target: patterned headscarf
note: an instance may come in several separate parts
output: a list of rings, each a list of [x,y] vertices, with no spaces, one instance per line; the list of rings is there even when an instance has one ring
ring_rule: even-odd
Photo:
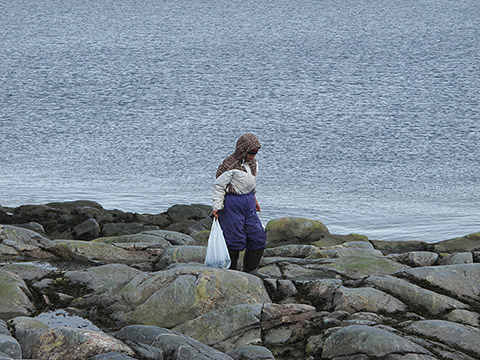
[[[250,133],[248,133],[243,135],[237,140],[235,152],[226,158],[218,168],[216,175],[217,178],[225,172],[229,170],[236,169],[245,171],[245,169],[242,165],[244,161],[246,154],[250,151],[256,149],[260,149],[261,147],[260,143],[256,136]],[[256,175],[256,158],[246,164],[249,166],[253,175]]]

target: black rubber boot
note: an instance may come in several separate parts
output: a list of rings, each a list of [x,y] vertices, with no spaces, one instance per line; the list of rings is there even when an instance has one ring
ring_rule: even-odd
[[[243,264],[243,271],[263,278],[264,276],[263,276],[257,272],[258,268],[258,266],[262,257],[264,251],[263,247],[262,249],[256,250],[248,250],[248,248],[245,252]]]
[[[229,255],[231,260],[231,264],[229,268],[230,269],[234,270],[238,270],[237,268],[239,255],[240,251],[228,249]]]

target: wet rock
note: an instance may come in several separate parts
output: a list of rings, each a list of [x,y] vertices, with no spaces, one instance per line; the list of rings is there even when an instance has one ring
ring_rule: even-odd
[[[288,358],[300,358],[303,354],[304,340],[310,336],[316,327],[314,321],[317,315],[314,307],[302,304],[282,304],[284,305],[269,303],[271,304],[265,304],[262,310],[261,324],[264,346],[268,347],[276,357],[288,356]]]
[[[37,280],[47,276],[55,272],[57,268],[51,266],[50,264],[37,262],[27,262],[25,263],[10,263],[3,266],[0,265],[0,269],[11,272],[17,275],[24,280]]]
[[[114,263],[119,263],[130,264],[154,260],[154,256],[147,252],[134,250],[130,251],[120,247],[108,244],[88,241],[72,240],[54,240],[54,244],[49,250],[53,252],[59,257],[63,259],[83,262]]]
[[[7,271],[0,270],[0,319],[7,320],[16,316],[29,315],[34,309],[34,304],[30,301],[31,295],[24,281],[17,275]]]
[[[150,230],[155,230],[160,229],[154,225],[148,225],[146,226],[140,223],[133,222],[135,223],[107,223],[103,225],[101,233],[104,237],[108,237],[124,235],[134,234]]]
[[[402,254],[393,254],[388,256],[388,258],[401,263],[414,267],[418,267],[431,266],[435,264],[439,256],[437,253],[426,251],[415,251]]]
[[[121,353],[115,352],[110,352],[108,353],[107,353],[96,355],[86,360],[135,360],[135,358]]]
[[[310,245],[283,245],[285,246],[280,246],[272,248],[266,248],[264,254],[265,257],[289,257],[302,258],[313,257],[317,254],[320,254],[320,250],[316,246]]]
[[[115,337],[126,342],[130,346],[145,359],[164,359],[163,354],[169,354],[169,358],[175,359],[204,360],[232,360],[231,357],[195,340],[176,332],[162,328],[154,326],[131,325],[123,328],[114,334]]]
[[[415,251],[430,251],[433,247],[432,245],[421,241],[396,241],[374,240],[370,240],[375,249],[382,251],[382,253],[386,255],[389,254],[397,254],[410,252]]]
[[[0,359],[3,355],[5,357],[17,359],[21,359],[22,357],[21,347],[17,340],[11,336],[10,332],[8,331],[6,323],[2,320],[0,320]]]
[[[392,274],[408,268],[408,266],[401,264],[383,257],[369,256],[349,256],[351,257],[346,257],[331,259],[322,266],[334,270],[343,277],[353,279],[360,279],[370,275],[383,275]]]
[[[91,218],[74,227],[74,229],[75,235],[77,239],[92,239],[98,237],[100,233],[100,226],[96,220],[92,218]]]
[[[82,270],[69,271],[64,274],[64,277],[74,284],[81,284],[95,291],[104,291],[118,286],[129,281],[134,277],[143,273],[142,271],[130,267],[126,265],[118,264],[111,264],[90,268]]]
[[[262,346],[248,345],[244,345],[246,346],[241,346],[227,353],[231,357],[235,360],[276,360],[270,350]]]
[[[271,301],[261,279],[252,275],[235,271],[197,266],[181,266],[158,272],[139,274],[126,283],[114,288],[103,291],[98,291],[89,296],[79,300],[76,306],[89,307],[93,304],[108,311],[113,320],[125,325],[132,324],[152,325],[171,328],[198,317],[210,311],[223,309],[229,306],[243,304],[270,303]]]
[[[454,309],[465,309],[469,307],[467,305],[455,299],[435,292],[410,283],[404,280],[391,276],[373,276],[365,279],[365,284],[375,286],[375,287],[395,296],[407,304],[413,310],[417,309],[424,313],[434,316],[440,316],[445,313]]]
[[[480,327],[480,315],[477,313],[471,311],[460,309],[455,309],[451,311],[451,312],[444,316],[445,320],[462,324],[476,327]]]
[[[267,245],[271,247],[288,244],[308,244],[318,240],[329,234],[327,227],[322,223],[320,221],[302,218],[285,217],[269,221],[266,227],[267,237]]]
[[[323,350],[322,358],[329,359],[338,358],[344,356],[346,357],[358,354],[374,357],[379,357],[386,356],[390,354],[403,354],[408,353],[426,355],[432,356],[432,353],[426,349],[418,345],[412,341],[382,329],[375,327],[352,325],[338,330],[331,336],[326,339]]]
[[[173,264],[180,263],[186,263],[195,262],[200,264],[204,264],[206,253],[206,247],[202,246],[172,246],[167,248],[166,248],[154,266],[154,269],[159,270],[164,269]]]
[[[415,322],[405,328],[405,330],[418,336],[426,337],[433,340],[438,341],[453,348],[459,349],[467,354],[471,354],[476,357],[480,357],[480,342],[478,341],[480,338],[480,330],[475,328],[452,322],[440,320],[424,320],[422,321]]]
[[[322,238],[311,243],[320,248],[328,248],[339,245],[349,242],[369,242],[368,237],[363,235],[357,234],[342,235],[334,234],[328,234]]]
[[[11,226],[13,226],[28,229],[40,234],[45,234],[45,232],[44,227],[40,224],[36,222],[27,222],[29,223],[19,224],[11,224]]]
[[[480,250],[480,232],[461,237],[439,242],[434,245],[434,251],[438,253],[449,253],[469,251],[476,251]]]
[[[465,264],[469,264],[473,263],[473,254],[470,252],[458,252],[451,254],[447,255],[440,260],[439,265],[446,265]]]
[[[333,310],[333,303],[334,297],[336,292],[342,284],[342,280],[338,279],[319,279],[309,282],[296,285],[301,287],[299,290],[303,297],[317,308],[328,311]]]
[[[439,289],[444,293],[451,294],[451,296],[465,303],[474,304],[480,301],[480,263],[464,264],[415,268],[399,272],[398,276],[404,277],[412,281],[415,281],[423,284],[423,288],[427,286],[431,288]]]
[[[261,344],[260,318],[263,304],[240,304],[209,312],[173,328],[173,330],[179,332],[197,340],[207,345],[212,346],[223,352],[227,352],[242,345]]]
[[[347,288],[343,286],[340,286],[335,293],[333,304],[336,310],[346,311],[350,313],[361,311],[366,311],[380,313],[388,313],[392,314],[406,311],[407,307],[404,303],[392,296],[374,288]]]
[[[88,358],[99,354],[113,352],[122,353],[128,355],[134,355],[134,351],[126,345],[113,337],[102,332],[88,329],[79,329],[63,327],[48,329],[42,329],[35,331],[24,331],[22,335],[17,337],[21,345],[24,357],[39,360],[61,360],[65,359],[74,360],[79,360]]]
[[[184,220],[200,220],[208,217],[211,211],[211,207],[204,205],[200,205],[174,205],[170,207],[167,211],[168,216],[171,218],[173,223],[178,223]]]

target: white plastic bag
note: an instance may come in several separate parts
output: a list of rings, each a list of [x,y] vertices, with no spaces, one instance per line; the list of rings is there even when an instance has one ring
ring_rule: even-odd
[[[230,258],[221,227],[218,220],[214,219],[209,237],[205,261],[205,265],[210,267],[223,268],[229,268],[231,263]]]

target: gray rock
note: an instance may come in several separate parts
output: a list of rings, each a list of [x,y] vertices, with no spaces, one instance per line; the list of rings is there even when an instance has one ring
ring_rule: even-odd
[[[470,234],[469,235],[444,241],[434,244],[434,251],[438,253],[449,253],[469,251],[476,251],[480,250],[480,232],[476,233]]]
[[[89,358],[88,360],[133,360],[137,359],[121,353],[115,352],[110,352],[108,353],[100,354]]]
[[[444,295],[425,289],[401,279],[391,276],[373,276],[365,279],[365,284],[373,286],[388,293],[393,295],[408,305],[413,310],[419,309],[422,313],[425,312],[433,316],[439,316],[454,309],[465,309],[469,307],[467,305],[459,301]]]
[[[314,256],[320,252],[319,248],[313,245],[296,245],[292,244],[290,245],[286,245],[270,248],[266,248],[264,252],[264,257],[287,257],[306,258],[310,256]]]
[[[260,319],[263,304],[240,304],[209,312],[194,319],[186,322],[172,329],[199,341],[206,345],[213,346],[218,350],[225,352],[231,351],[239,346],[261,343]]]
[[[460,350],[468,354],[472,354],[473,356],[480,357],[480,331],[479,329],[447,321],[439,320],[425,320],[416,322],[415,322],[405,328],[405,330],[415,335],[425,337],[440,342],[449,346]]]
[[[30,299],[31,295],[24,281],[17,275],[7,271],[0,270],[0,319],[7,320],[16,316],[29,315],[34,310],[34,306]]]
[[[428,355],[420,354],[403,354],[405,355],[397,354],[390,354],[385,357],[384,360],[439,360],[437,359],[439,358]]]
[[[158,260],[154,267],[156,270],[160,270],[164,269],[173,264],[180,263],[188,263],[193,262],[203,264],[205,260],[206,252],[207,248],[203,246],[173,246],[166,248]]]
[[[445,292],[452,294],[452,297],[456,298],[464,302],[475,304],[480,301],[480,263],[466,264],[415,268],[399,272],[398,276],[405,277],[414,281],[418,281],[425,284],[429,284],[433,288],[438,288]]]
[[[168,353],[170,358],[174,359],[183,360],[232,360],[231,357],[195,340],[176,332],[158,327],[154,326],[131,325],[123,328],[114,334],[115,337],[126,342],[136,350],[137,354],[142,348],[144,352],[149,351],[149,353],[157,357],[152,357],[152,359],[163,359],[163,354]]]
[[[52,245],[52,241],[46,237],[42,235],[31,230],[17,227],[9,225],[0,225],[0,241],[10,240],[10,241],[18,244],[29,245],[33,247],[43,249],[47,248]]]
[[[16,339],[12,337],[8,331],[0,330],[0,353],[12,358],[17,359],[22,359],[22,354],[21,347],[19,343]],[[6,328],[6,324],[0,319],[0,329]]]
[[[301,293],[305,296],[307,300],[318,308],[325,310],[329,310],[333,309],[333,302],[335,293],[342,284],[342,280],[338,279],[319,279],[302,284],[298,284],[298,286],[301,286]]]
[[[241,346],[227,353],[231,357],[235,360],[275,360],[275,359],[271,351],[266,348],[262,346],[248,345],[244,345],[246,346]]]
[[[88,358],[99,354],[111,352],[122,353],[131,356],[135,355],[132,349],[117,339],[102,332],[88,329],[77,329],[65,327],[48,329],[40,329],[36,331],[26,331],[18,338],[25,358],[40,360],[62,360],[66,359],[73,360],[79,360]]]
[[[125,235],[134,234],[146,231],[153,230],[159,230],[158,226],[152,225],[142,225],[144,224],[133,222],[135,223],[107,223],[102,226],[102,232],[103,236],[107,237]]]
[[[357,354],[363,354],[373,357],[379,357],[386,356],[390,354],[406,353],[410,353],[428,355],[433,356],[428,350],[405,338],[382,329],[375,327],[352,325],[338,330],[331,336],[326,339],[323,350],[322,358],[329,359],[337,358],[343,356],[351,356]]]
[[[29,223],[19,224],[11,224],[11,226],[23,228],[28,229],[40,234],[45,234],[45,230],[43,226],[40,224],[36,222],[27,222]]]
[[[460,252],[462,253],[456,252],[458,253],[454,253],[446,255],[445,257],[440,260],[439,264],[442,265],[446,265],[465,264],[469,264],[473,263],[473,254],[470,252]]]
[[[184,220],[200,220],[208,217],[212,207],[208,207],[208,211],[204,208],[193,205],[172,205],[167,211],[168,216],[171,218],[174,223],[178,223]]]
[[[413,251],[408,253],[400,254],[392,254],[387,257],[391,259],[405,264],[414,267],[419,267],[430,266],[434,265],[438,258],[439,257],[437,253],[426,251]]]
[[[387,254],[394,254],[405,253],[413,251],[431,251],[432,245],[421,241],[397,241],[375,240],[370,240],[375,249],[382,251],[382,253]]]
[[[96,220],[92,218],[86,220],[80,224],[74,227],[74,231],[77,239],[93,239],[99,236],[100,232],[100,226]]]
[[[456,309],[454,310],[453,310],[445,316],[445,320],[462,324],[476,327],[480,327],[480,315],[477,313],[471,311],[460,309]]]
[[[95,291],[102,291],[107,290],[128,282],[134,277],[142,273],[142,271],[132,268],[126,265],[118,264],[111,264],[107,265],[94,267],[83,270],[69,271],[64,274],[64,277],[74,284],[80,284],[88,286],[91,289]]]
[[[89,241],[71,240],[55,240],[53,246],[49,249],[58,256],[65,260],[92,263],[117,263],[132,264],[140,262],[151,261],[153,262],[154,256],[147,252],[138,250],[139,251],[130,251],[121,247],[103,243]]]
[[[198,317],[210,311],[222,309],[233,305],[267,303],[271,302],[261,279],[252,275],[236,271],[211,268],[200,266],[181,266],[153,273],[145,273],[137,275],[128,282],[117,287],[96,292],[89,296],[78,300],[77,307],[89,307],[93,305],[107,311],[114,320],[121,324],[135,324],[152,325],[171,328]]]
[[[368,257],[383,257],[382,252],[378,250],[361,248],[350,247],[340,248],[328,249],[326,252],[329,258],[339,258],[359,256]]]
[[[329,234],[327,227],[319,221],[310,219],[290,217],[285,217],[269,221],[266,227],[267,241],[268,246],[271,247],[288,244],[307,244],[319,240]]]
[[[48,264],[33,262],[29,262],[27,263],[11,263],[0,267],[3,270],[11,272],[16,274],[24,280],[37,280],[49,275],[58,270]]]
[[[341,286],[336,290],[333,303],[336,310],[346,311],[352,313],[362,311],[388,313],[392,314],[406,311],[407,307],[404,303],[390,295],[373,288],[348,288]]]

